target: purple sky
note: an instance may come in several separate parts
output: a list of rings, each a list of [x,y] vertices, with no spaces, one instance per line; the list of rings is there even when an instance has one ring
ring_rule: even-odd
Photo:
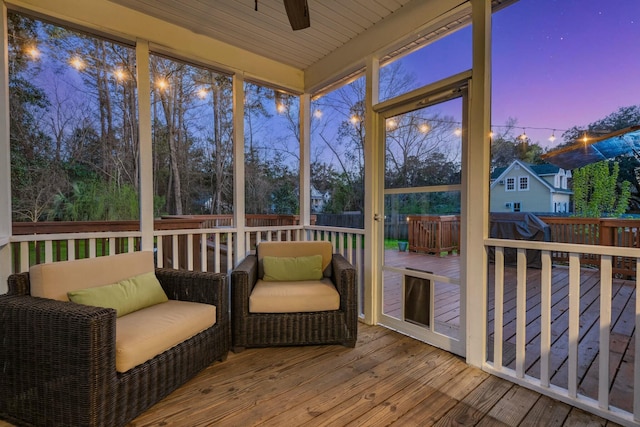
[[[497,125],[505,124],[510,116],[517,119],[517,135],[525,128],[532,141],[548,147],[551,130],[536,130],[532,128],[545,128],[556,129],[556,144],[560,143],[562,131],[574,126],[585,126],[614,112],[620,107],[640,104],[640,0],[521,0],[494,15],[492,124]],[[423,85],[471,67],[471,33],[468,27],[401,60],[419,79]]]

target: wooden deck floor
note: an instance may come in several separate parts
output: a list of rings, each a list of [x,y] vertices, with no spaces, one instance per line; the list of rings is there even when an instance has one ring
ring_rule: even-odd
[[[631,413],[633,408],[633,387],[635,351],[635,281],[614,279],[612,284],[610,346],[610,404]],[[598,396],[599,342],[600,270],[581,269],[578,359],[578,392],[595,400]],[[567,267],[555,266],[552,271],[551,322],[551,356],[550,361],[551,383],[566,388],[568,381],[568,359],[569,273]],[[528,375],[539,378],[540,364],[540,270],[529,269],[527,280],[527,317],[525,370]],[[505,272],[504,312],[503,333],[504,341],[503,358],[505,366],[514,368],[515,348],[516,267],[510,267]],[[488,327],[490,332],[489,339],[493,338],[493,316],[494,296],[491,288],[489,295]]]
[[[249,349],[239,354],[231,353],[226,361],[214,364],[132,422],[130,426],[321,426],[387,426],[471,425],[486,426],[612,426],[616,425],[471,367],[458,357],[381,327],[360,325],[357,347],[321,346]]]
[[[225,362],[214,364],[132,422],[130,426],[302,426],[313,425],[356,426],[499,425],[546,426],[611,426],[615,424],[488,374],[466,365],[463,359],[387,329],[361,324],[358,345],[353,349],[337,346],[321,346],[251,349],[239,354],[231,353]],[[633,373],[635,282],[615,280],[612,294],[611,375],[611,403],[629,411]],[[580,393],[596,397],[599,289],[599,271],[583,269],[581,275],[581,302],[579,358]],[[554,266],[552,285],[553,384],[567,385],[568,269]],[[535,376],[539,370],[540,270],[529,269],[527,280],[527,373]],[[394,251],[388,258],[394,265],[419,268],[454,277],[460,258],[456,256],[440,257]],[[512,367],[515,324],[515,268],[506,267],[504,309],[504,364]],[[440,322],[455,326],[459,319],[459,306],[452,297],[455,285],[446,285],[440,298],[436,292],[436,316]],[[493,332],[493,290],[489,289],[488,331]]]
[[[610,343],[610,405],[632,412],[633,366],[635,358],[635,281],[614,279],[612,290],[612,323]],[[583,268],[581,272],[580,299],[578,374],[579,393],[597,400],[598,351],[599,342],[600,270]],[[551,347],[551,383],[566,388],[568,381],[568,287],[569,273],[567,267],[554,266],[552,270]],[[527,268],[527,299],[526,362],[525,367],[527,375],[539,378],[541,301],[540,294],[540,269]],[[505,269],[503,329],[503,365],[515,368],[516,267],[507,265]],[[422,269],[453,277],[459,277],[459,256],[440,257],[422,254],[386,251],[385,256],[390,265]],[[460,321],[459,290],[455,285],[436,283],[435,292],[435,327],[454,337]],[[399,317],[400,309],[400,294],[399,279],[387,282],[385,274],[385,311]],[[488,315],[488,340],[489,360],[492,360],[494,321],[493,263],[489,265]]]

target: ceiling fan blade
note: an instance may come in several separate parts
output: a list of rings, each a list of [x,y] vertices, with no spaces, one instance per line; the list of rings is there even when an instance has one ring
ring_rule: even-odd
[[[310,27],[310,22],[309,11],[308,7],[307,0],[284,0],[285,7],[288,17],[290,23],[293,30],[297,30],[304,29]]]

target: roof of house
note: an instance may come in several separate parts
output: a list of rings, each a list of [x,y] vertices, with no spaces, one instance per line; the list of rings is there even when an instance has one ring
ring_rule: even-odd
[[[541,178],[541,176],[548,175],[553,175],[559,172],[561,168],[550,164],[533,165],[519,160],[515,160],[507,167],[501,167],[494,170],[491,175],[491,179],[493,182],[491,185],[491,190],[498,182],[500,177],[504,175],[509,171],[517,164],[529,172],[529,174],[538,180],[552,192],[573,194],[572,190],[556,187],[550,184],[545,180]]]
[[[547,175],[553,175],[559,172],[560,168],[557,166],[550,164],[531,164],[521,161],[517,161],[526,167],[540,176]],[[493,170],[491,177],[492,180],[497,179],[508,167],[500,167]]]

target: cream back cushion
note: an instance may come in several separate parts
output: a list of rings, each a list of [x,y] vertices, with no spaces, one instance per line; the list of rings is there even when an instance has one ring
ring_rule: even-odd
[[[333,246],[331,242],[325,241],[291,241],[287,242],[260,242],[256,251],[259,269],[258,275],[261,280],[264,276],[263,259],[265,256],[280,257],[298,257],[314,255],[318,254],[322,255],[322,268],[325,277],[331,277],[331,263],[333,252]]]
[[[144,251],[92,258],[35,265],[29,269],[30,291],[31,296],[53,299],[63,301],[68,301],[67,292],[82,289],[116,283],[122,280],[145,273],[155,271],[153,252],[149,251]]]

